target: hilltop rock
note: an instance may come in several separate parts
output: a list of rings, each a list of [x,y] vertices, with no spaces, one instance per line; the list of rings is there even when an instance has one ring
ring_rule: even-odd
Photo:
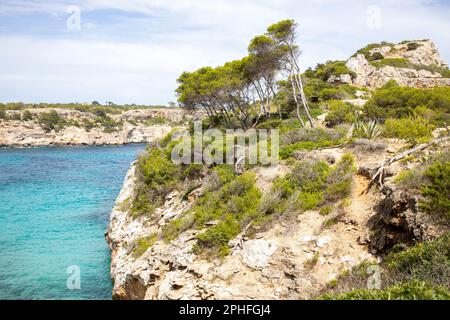
[[[399,84],[403,86],[418,87],[424,88],[438,86],[450,86],[450,78],[443,77],[440,73],[431,71],[429,67],[448,68],[447,64],[441,60],[439,53],[433,42],[429,40],[424,41],[406,42],[400,44],[380,46],[369,51],[370,56],[378,52],[383,58],[398,59],[406,59],[410,62],[411,67],[400,68],[388,65],[380,67],[376,67],[369,62],[364,54],[358,54],[347,60],[346,65],[355,75],[351,82],[347,82],[359,87],[378,88],[382,86],[391,80],[395,80]],[[348,80],[348,76],[343,78]],[[340,77],[342,82],[342,74]]]

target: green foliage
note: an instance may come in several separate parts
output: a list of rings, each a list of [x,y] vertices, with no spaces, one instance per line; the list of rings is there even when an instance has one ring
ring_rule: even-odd
[[[359,110],[359,108],[349,103],[346,103],[342,101],[329,101],[328,104],[329,111],[326,117],[325,121],[328,127],[332,127],[344,123],[353,123],[356,119],[356,114]]]
[[[6,117],[6,109],[4,105],[0,105],[0,119],[6,119],[7,115]]]
[[[391,66],[397,68],[408,68],[412,65],[411,64],[409,60],[405,58],[385,58],[383,59],[371,62],[371,65],[377,68],[381,68],[387,66]]]
[[[39,116],[38,122],[44,131],[48,133],[52,131],[53,130],[58,131],[62,129],[66,124],[66,121],[61,117],[58,114],[55,110],[51,110],[51,111],[43,113]]]
[[[390,118],[385,121],[384,130],[384,136],[391,138],[397,138],[404,139],[414,144],[418,142],[425,142],[429,140],[432,136],[432,132],[435,127],[422,117],[408,117],[406,118],[396,119]]]
[[[163,117],[155,117],[148,119],[145,123],[145,125],[149,126],[160,125],[168,124],[170,122],[167,118]]]
[[[398,118],[410,116],[414,116],[417,107],[425,107],[433,113],[432,123],[442,123],[450,119],[450,87],[437,87],[428,89],[424,89],[401,87],[393,86],[395,87],[381,88],[375,91],[371,98],[364,107],[366,116],[377,119]]]
[[[424,173],[427,183],[421,187],[422,194],[425,198],[425,201],[421,202],[420,207],[427,212],[441,214],[449,219],[450,219],[450,161],[442,163],[438,161],[428,167]]]
[[[450,300],[450,291],[442,286],[433,286],[423,281],[413,280],[392,286],[383,290],[367,289],[360,289],[337,295],[326,295],[321,298],[325,300]]]
[[[384,130],[383,126],[382,126],[375,121],[373,120],[366,122],[362,122],[358,120],[357,118],[354,124],[355,125],[354,130],[354,136],[356,137],[370,140],[378,138],[383,134]]]
[[[391,66],[397,68],[404,68],[413,69],[418,71],[423,70],[428,71],[434,73],[439,73],[442,77],[446,78],[450,78],[450,70],[447,68],[438,66],[433,64],[429,65],[415,64],[405,58],[386,58],[379,60],[371,62],[371,65],[377,68],[381,68],[387,66]]]
[[[157,234],[154,233],[149,236],[140,238],[135,242],[132,252],[133,257],[138,258],[144,254],[157,240]]]
[[[417,49],[421,46],[422,46],[422,45],[416,42],[411,42],[407,44],[407,51],[413,51]]]
[[[234,178],[228,173],[224,166],[215,171],[219,179],[220,187],[215,186],[200,199],[191,211],[193,218],[192,225],[198,228],[203,227],[207,222],[215,220],[219,222],[215,226],[211,227],[204,232],[198,235],[198,240],[194,250],[197,254],[206,253],[211,256],[216,256],[218,252],[220,256],[228,254],[228,242],[236,236],[244,226],[259,216],[259,206],[261,193],[255,184],[255,178],[254,174],[247,172]]]
[[[168,154],[159,148],[155,147],[148,149],[146,154],[138,158],[137,171],[140,183],[137,189],[137,193],[132,206],[132,213],[135,217],[143,214],[150,215],[153,213],[155,208],[162,204],[165,195],[172,190],[177,187],[182,176],[181,173],[181,167],[174,164],[171,160]]]
[[[332,166],[330,171],[327,177],[327,187],[325,192],[325,196],[326,200],[330,202],[334,202],[344,198],[350,194],[351,190],[351,185],[353,180],[353,176],[356,171],[355,161],[353,156],[351,153],[347,153],[342,156],[339,162]]]
[[[354,159],[351,154],[345,154],[337,164],[331,166],[321,161],[302,161],[288,174],[284,177],[275,180],[270,194],[276,196],[271,198],[269,203],[264,203],[263,211],[267,214],[281,214],[292,211],[299,212],[314,209],[323,204],[335,202],[347,196],[350,192],[353,175],[355,171]],[[325,205],[323,212],[331,211],[331,207],[327,208]]]
[[[22,120],[25,121],[29,121],[33,119],[33,115],[32,114],[29,110],[25,110],[22,114]]]
[[[305,129],[293,130],[281,135],[280,158],[285,159],[293,156],[296,151],[301,150],[311,150],[319,148],[335,146],[343,142],[345,138],[346,132],[345,128],[335,128],[331,129],[317,128],[312,128],[310,129]]]
[[[318,64],[314,70],[308,69],[305,73],[306,78],[314,78],[319,79],[325,82],[332,76],[338,76],[344,74],[350,74],[353,78],[355,75],[346,65],[346,61],[328,61],[324,64]]]
[[[377,48],[381,48],[383,46],[389,46],[393,47],[394,45],[391,43],[386,42],[382,42],[380,43],[376,43],[370,44],[363,48],[357,51],[354,56],[356,56],[356,54],[363,54],[368,61],[372,61],[379,60],[384,58],[382,54],[378,52],[371,54],[370,51]]]
[[[431,241],[419,243],[412,247],[405,250],[401,250],[394,248],[384,259],[379,265],[381,273],[382,283],[382,290],[366,290],[367,268],[370,264],[369,262],[364,262],[339,276],[334,282],[332,286],[328,286],[329,292],[321,298],[330,299],[450,299],[450,233]]]
[[[325,216],[329,215],[332,211],[332,206],[328,205],[326,205],[322,207],[319,212],[320,215]]]

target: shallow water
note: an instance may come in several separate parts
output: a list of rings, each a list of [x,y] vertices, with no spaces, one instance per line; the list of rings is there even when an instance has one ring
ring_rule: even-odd
[[[109,274],[110,252],[104,237],[109,218],[109,213],[119,192],[129,165],[145,147],[144,145],[129,145],[125,146],[16,149],[0,149],[0,299],[111,299],[111,282]],[[68,266],[77,265],[80,271],[80,289],[67,289]]]

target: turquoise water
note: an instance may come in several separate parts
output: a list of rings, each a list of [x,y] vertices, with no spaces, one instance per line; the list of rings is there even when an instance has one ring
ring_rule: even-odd
[[[140,145],[129,145],[125,146],[16,149],[0,149],[0,299],[111,299],[111,283],[109,272],[110,252],[104,237],[109,218],[109,213],[119,192],[129,165],[146,146]],[[67,268],[76,264],[80,269],[80,289],[67,289],[68,275]]]

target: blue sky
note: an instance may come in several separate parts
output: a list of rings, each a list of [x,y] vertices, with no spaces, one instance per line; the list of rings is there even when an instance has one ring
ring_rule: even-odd
[[[249,40],[255,35],[263,33],[268,25],[282,19],[291,18],[299,23],[298,42],[302,49],[301,65],[305,68],[330,59],[346,59],[358,49],[372,42],[386,41],[397,42],[407,39],[433,39],[445,61],[450,61],[450,1],[418,0],[270,0],[95,0],[51,1],[0,0],[0,101],[47,102],[71,102],[112,101],[117,103],[162,104],[175,100],[176,79],[181,72],[190,71],[205,65],[216,65],[245,56]],[[80,12],[80,23],[78,27],[74,8]]]

